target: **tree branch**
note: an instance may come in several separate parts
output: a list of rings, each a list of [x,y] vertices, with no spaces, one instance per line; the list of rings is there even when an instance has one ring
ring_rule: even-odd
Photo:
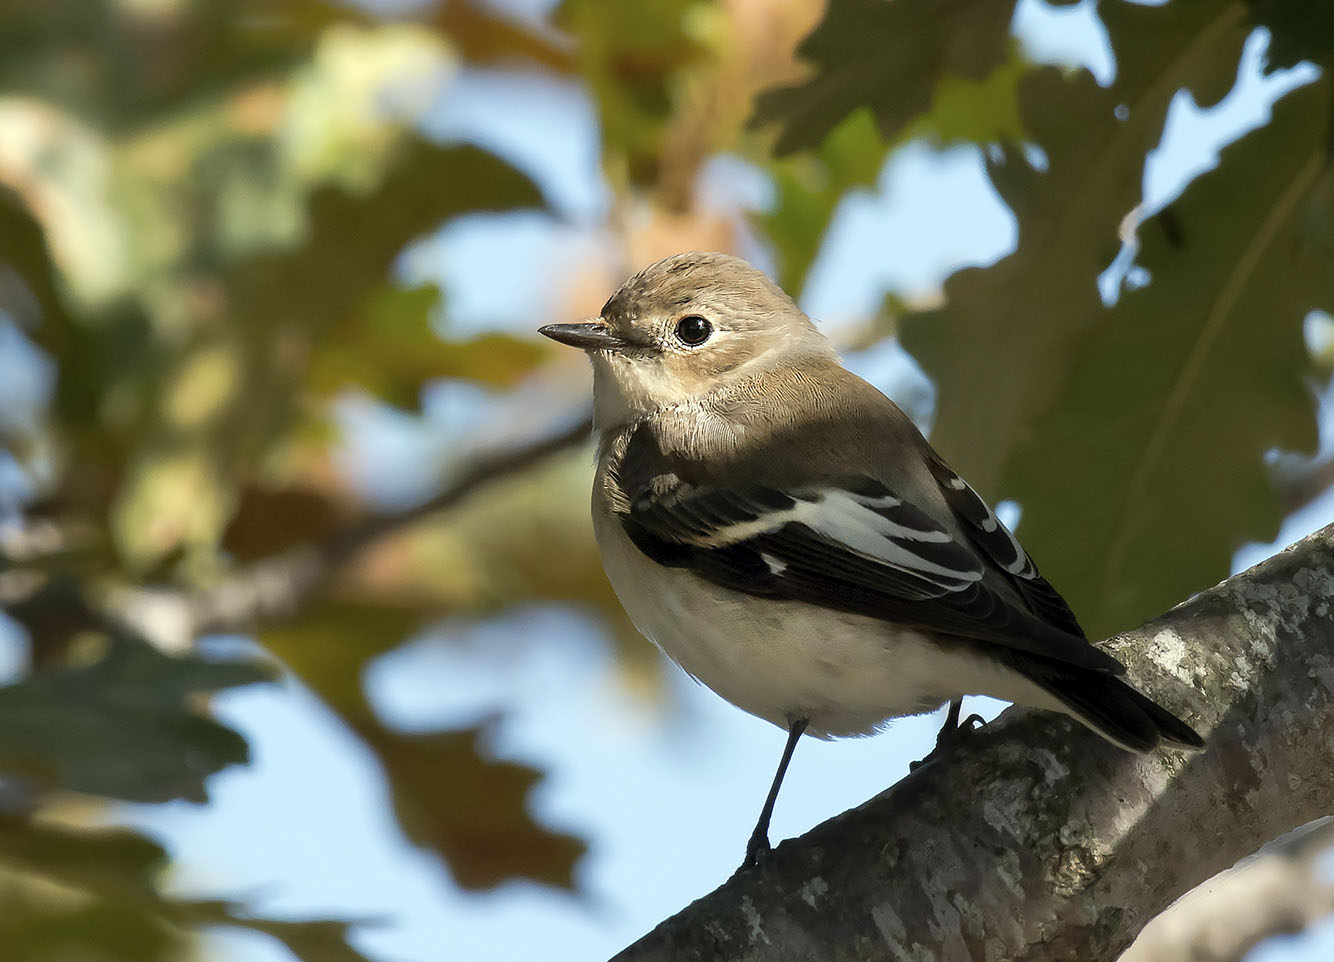
[[[219,587],[191,599],[191,635],[246,627],[263,618],[289,614],[332,574],[377,540],[433,515],[451,509],[485,485],[523,471],[560,452],[589,440],[592,423],[585,418],[562,432],[524,446],[481,456],[449,485],[424,503],[397,513],[374,517],[349,529],[340,531],[319,545],[303,547],[257,563],[223,582]]]
[[[1256,945],[1272,935],[1297,933],[1334,911],[1334,884],[1319,867],[1320,859],[1334,843],[1334,817],[1325,817],[1271,842],[1254,857],[1247,858],[1187,893],[1160,915],[1151,920],[1118,962],[1155,962],[1166,959],[1187,959],[1191,962],[1241,962]]]
[[[1334,809],[1334,525],[1105,645],[1129,665],[1131,681],[1191,722],[1206,738],[1207,750],[1191,756],[1169,750],[1140,758],[1120,751],[1062,716],[1015,709],[870,801],[780,846],[762,869],[740,873],[618,955],[619,962],[733,960],[1114,960],[1168,903],[1267,842]]]
[[[451,509],[487,484],[522,472],[556,454],[588,441],[592,423],[586,418],[559,433],[521,446],[480,456],[450,484],[424,503],[396,513],[376,516],[338,531],[318,544],[305,544],[252,563],[206,590],[189,594],[174,588],[129,588],[115,593],[110,602],[119,617],[162,649],[185,650],[202,634],[246,630],[261,621],[289,617],[345,565],[378,540],[433,515]]]

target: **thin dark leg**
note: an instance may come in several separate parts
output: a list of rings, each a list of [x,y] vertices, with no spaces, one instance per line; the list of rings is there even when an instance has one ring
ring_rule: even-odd
[[[757,823],[747,844],[743,866],[757,866],[769,852],[768,829],[778,793],[798,740],[808,725],[808,719],[801,718],[790,720],[788,738],[777,770]]]
[[[946,719],[939,732],[933,750],[923,759],[910,763],[910,771],[914,771],[938,754],[951,743],[964,734],[982,725],[984,721],[980,715],[972,714],[960,722],[963,697],[961,696],[951,700]]]
[[[940,745],[941,737],[947,732],[951,732],[958,727],[962,706],[963,698],[960,696],[951,701],[946,720],[937,738],[937,745]]]

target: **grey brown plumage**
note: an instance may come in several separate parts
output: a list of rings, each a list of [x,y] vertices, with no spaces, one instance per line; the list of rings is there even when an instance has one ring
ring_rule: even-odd
[[[766,405],[724,400],[729,431],[706,434],[675,431],[676,411],[639,421],[608,468],[617,518],[636,548],[660,565],[685,569],[717,585],[758,597],[787,599],[874,618],[944,636],[941,640],[978,645],[1033,681],[1118,744],[1144,752],[1157,744],[1159,734],[1175,744],[1199,745],[1194,732],[1115,677],[1124,666],[1088,642],[1073,613],[986,504],[929,447],[908,418],[877,391],[832,361],[811,358],[799,369],[779,368],[761,373],[738,397],[781,398],[783,407],[815,441],[797,442],[792,422],[775,420]],[[918,534],[899,541],[923,566],[890,564],[812,529],[793,512],[796,505],[815,505],[830,492],[848,493],[898,529]],[[906,446],[924,451],[922,461],[893,460],[886,453]],[[874,420],[849,417],[850,406],[879,414]],[[745,435],[746,445],[736,445],[732,434]],[[726,536],[747,526],[747,537]]]
[[[593,493],[594,527],[608,577],[634,624],[690,674],[741,708],[789,731],[788,745],[746,853],[751,864],[767,849],[768,820],[792,750],[803,732],[820,738],[868,734],[896,717],[930,711],[965,694],[982,694],[1071,715],[1115,744],[1142,753],[1159,744],[1198,748],[1203,742],[1189,726],[1123,681],[1121,664],[1089,642],[1071,609],[983,499],[934,451],[903,412],[879,391],[842,367],[831,345],[783,291],[749,265],[728,255],[691,253],[660,260],[626,282],[593,320],[543,328],[548,336],[586,350],[593,363],[599,458]]]

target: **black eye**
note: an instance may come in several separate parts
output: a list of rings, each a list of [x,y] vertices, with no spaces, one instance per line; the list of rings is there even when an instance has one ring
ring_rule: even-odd
[[[712,325],[704,318],[697,315],[690,315],[681,319],[676,326],[675,335],[680,342],[688,346],[697,346],[705,342],[712,333]]]

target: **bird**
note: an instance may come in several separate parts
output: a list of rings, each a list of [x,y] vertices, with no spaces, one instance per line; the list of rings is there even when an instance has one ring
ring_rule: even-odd
[[[987,503],[942,458],[894,401],[844,367],[832,343],[774,281],[742,259],[717,252],[685,252],[657,261],[628,279],[591,320],[542,326],[539,333],[586,352],[592,363],[597,464],[592,493],[593,529],[608,579],[635,627],[691,676],[737,707],[788,732],[782,757],[744,856],[743,867],[759,865],[770,854],[769,821],[794,749],[802,734],[824,739],[872,734],[897,718],[949,708],[936,750],[972,726],[958,721],[962,696],[979,694],[1068,715],[1125,750],[1145,754],[1161,745],[1198,750],[1204,742],[1190,726],[1125,682],[1122,663],[1091,643],[1068,605]]]

